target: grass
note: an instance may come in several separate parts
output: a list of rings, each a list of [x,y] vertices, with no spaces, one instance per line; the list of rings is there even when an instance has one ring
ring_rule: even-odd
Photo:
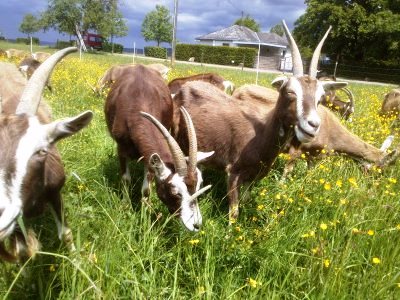
[[[106,129],[103,111],[104,98],[93,95],[87,83],[93,84],[111,64],[132,61],[129,57],[95,54],[85,54],[82,60],[74,53],[58,65],[52,77],[54,93],[45,92],[45,96],[52,107],[55,118],[71,116],[88,109],[94,110],[95,116],[90,126],[77,135],[59,142],[67,176],[67,180],[62,192],[65,203],[65,210],[79,251],[71,255],[58,240],[54,222],[49,213],[29,223],[35,228],[42,245],[42,251],[32,260],[20,265],[0,263],[0,294],[6,299],[311,299],[395,299],[400,297],[400,277],[399,249],[400,236],[399,171],[398,164],[383,171],[376,169],[365,175],[357,163],[345,157],[330,157],[318,161],[315,167],[307,169],[304,161],[299,161],[292,176],[284,183],[279,182],[286,156],[279,157],[272,172],[260,181],[253,183],[249,198],[241,199],[241,215],[235,224],[228,226],[224,175],[207,169],[204,175],[206,182],[211,182],[214,186],[200,201],[204,224],[198,233],[187,232],[178,220],[170,216],[165,206],[153,195],[153,210],[139,204],[142,169],[140,165],[132,164],[133,185],[127,186],[120,182],[115,146]],[[380,118],[377,113],[384,94],[390,90],[389,86],[350,83],[350,88],[356,97],[356,111],[352,122],[345,122],[350,129],[375,146],[379,146],[389,132],[391,120]],[[239,86],[245,83],[255,83],[255,73],[229,69],[177,64],[170,74],[169,79],[207,71],[216,71]],[[269,87],[274,74],[261,73],[259,83]]]

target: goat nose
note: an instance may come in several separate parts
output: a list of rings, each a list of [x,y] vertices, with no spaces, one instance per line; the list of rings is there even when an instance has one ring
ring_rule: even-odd
[[[313,119],[309,119],[311,120],[308,120],[308,124],[312,127],[317,129],[320,125],[320,120]]]
[[[193,225],[194,229],[198,230],[199,228],[200,230],[200,224],[196,223],[194,224]]]

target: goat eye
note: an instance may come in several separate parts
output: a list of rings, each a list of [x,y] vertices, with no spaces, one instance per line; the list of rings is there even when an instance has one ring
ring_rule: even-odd
[[[171,187],[170,191],[172,195],[178,195],[178,189],[175,187]]]

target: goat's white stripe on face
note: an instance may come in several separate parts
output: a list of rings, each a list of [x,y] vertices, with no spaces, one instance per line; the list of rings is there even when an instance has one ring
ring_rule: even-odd
[[[202,224],[202,218],[198,204],[197,199],[192,200],[190,195],[184,182],[183,177],[177,174],[174,174],[170,182],[173,186],[177,188],[178,193],[182,196],[180,211],[180,217],[185,226],[191,231],[196,231],[195,225],[198,226]],[[196,188],[197,190],[197,185]]]

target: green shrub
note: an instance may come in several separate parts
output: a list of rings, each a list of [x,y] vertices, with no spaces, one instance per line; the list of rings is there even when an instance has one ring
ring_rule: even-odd
[[[109,42],[105,40],[104,39],[102,46],[102,50],[106,52],[112,52],[112,44]],[[123,49],[123,45],[115,43],[114,44],[114,53],[122,53]]]
[[[153,57],[157,58],[161,58],[163,59],[167,58],[167,49],[162,47],[150,46],[146,46],[148,47],[144,47],[144,52],[145,56]]]
[[[55,47],[57,49],[62,49],[68,47],[73,46],[75,45],[75,41],[71,40],[72,41],[67,41],[57,40]]]
[[[16,38],[16,43],[29,45],[30,43],[30,38]],[[32,37],[32,43],[38,45],[40,44],[40,42],[38,38]]]
[[[176,59],[188,61],[187,60],[192,57],[195,57],[195,61],[204,63],[208,63],[224,65],[238,65],[239,63],[243,63],[245,67],[254,67],[254,64],[257,53],[257,50],[253,48],[237,47],[215,46],[204,45],[194,44],[178,44],[176,47]]]

